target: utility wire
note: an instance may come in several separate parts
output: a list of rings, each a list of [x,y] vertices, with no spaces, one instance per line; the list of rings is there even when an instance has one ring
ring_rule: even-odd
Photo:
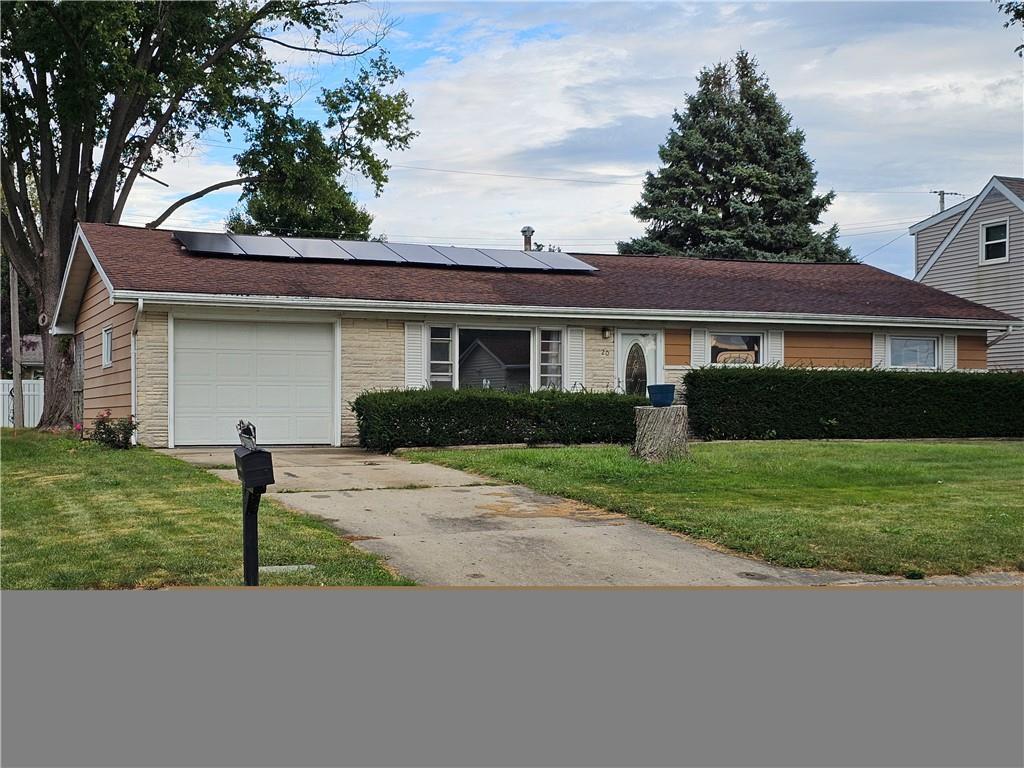
[[[885,248],[894,243],[901,238],[907,235],[909,233],[904,232],[886,243],[857,258],[865,259],[870,256]]]

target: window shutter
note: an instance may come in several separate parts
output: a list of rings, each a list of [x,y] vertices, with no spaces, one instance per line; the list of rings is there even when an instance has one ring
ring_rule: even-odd
[[[707,329],[692,328],[691,331],[691,367],[695,368],[703,366],[708,364],[707,345]]]
[[[941,370],[952,369],[957,368],[956,342],[957,335],[943,335],[941,338]]]
[[[888,335],[881,333],[873,333],[872,356],[872,367],[885,367],[887,358],[886,348],[888,341]]]
[[[571,391],[582,389],[585,385],[585,353],[584,328],[571,327],[567,329],[566,358],[566,387]]]
[[[424,324],[417,322],[405,322],[405,385],[407,389],[417,389],[425,387],[427,378],[426,373],[424,334]]]
[[[767,344],[766,363],[781,365],[784,361],[784,335],[782,330],[770,330],[767,334]]]

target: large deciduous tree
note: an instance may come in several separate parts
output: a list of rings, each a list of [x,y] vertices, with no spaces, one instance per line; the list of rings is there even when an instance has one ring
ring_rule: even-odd
[[[673,114],[674,125],[659,152],[662,167],[646,176],[640,202],[632,209],[633,216],[647,224],[645,236],[617,244],[621,254],[653,253],[747,260],[851,261],[850,250],[839,246],[836,226],[822,233],[813,229],[834,198],[834,192],[815,195],[816,172],[804,148],[805,136],[778,100],[751,54],[741,50],[732,62],[718,64],[699,73],[697,92],[687,96],[685,110]]]
[[[378,48],[391,24],[385,19],[350,21],[348,11],[361,0],[237,0],[233,2],[5,2],[0,43],[2,58],[2,160],[0,168],[3,195],[2,248],[35,298],[39,311],[51,320],[77,222],[119,223],[138,178],[154,171],[209,130],[242,130],[247,145],[236,157],[240,175],[196,191],[173,204],[149,225],[157,226],[182,205],[220,188],[241,186],[243,200],[290,201],[290,191],[311,190],[329,200],[327,173],[353,172],[369,177],[378,193],[387,180],[388,164],[379,154],[381,148],[404,149],[413,138],[408,95],[391,87],[400,74]],[[297,117],[274,53],[280,51],[296,56],[351,58],[358,63],[358,75],[337,89],[322,89],[319,101],[326,118],[323,124]],[[41,426],[64,426],[70,416],[71,344],[44,333],[45,405]],[[309,150],[326,163],[327,171],[305,159]],[[366,63],[365,57],[377,49],[377,57]]]

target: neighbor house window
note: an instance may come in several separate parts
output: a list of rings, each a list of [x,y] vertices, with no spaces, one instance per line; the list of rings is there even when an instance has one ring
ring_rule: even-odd
[[[709,335],[710,352],[709,359],[712,364],[725,365],[756,365],[762,363],[763,336],[759,334],[741,334],[713,333]]]
[[[998,222],[983,224],[981,228],[981,248],[980,259],[981,263],[1001,262],[1008,260],[1008,219]]]
[[[112,328],[107,327],[102,330],[102,363],[103,367],[110,367],[112,364]]]
[[[936,369],[937,347],[937,340],[933,338],[892,337],[890,341],[890,366],[899,368]]]
[[[540,330],[540,388],[559,389],[563,386],[563,364],[562,333],[558,330]]]
[[[454,368],[452,350],[452,329],[445,327],[430,327],[429,359],[429,373],[430,387],[434,389],[453,389],[453,372]]]
[[[478,388],[511,391],[530,391],[531,354],[531,334],[529,330],[474,329],[458,328],[458,385],[460,389]]]

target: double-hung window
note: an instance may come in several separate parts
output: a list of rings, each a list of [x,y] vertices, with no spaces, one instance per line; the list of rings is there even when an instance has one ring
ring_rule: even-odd
[[[429,356],[429,380],[431,389],[452,389],[454,368],[452,331],[451,327],[430,327]]]
[[[101,339],[102,347],[102,367],[106,368],[112,366],[112,328],[108,327],[102,329],[102,335]]]
[[[763,334],[710,333],[709,338],[709,362],[714,365],[760,365],[763,361]]]
[[[1008,260],[1008,245],[1009,223],[1008,218],[1000,221],[981,224],[980,264],[1000,263]]]
[[[895,337],[890,337],[890,366],[895,368],[916,369],[937,369],[937,339],[930,337]]]
[[[539,359],[540,385],[541,389],[561,389],[563,385],[563,355],[562,332],[558,330],[540,330],[540,355]]]

